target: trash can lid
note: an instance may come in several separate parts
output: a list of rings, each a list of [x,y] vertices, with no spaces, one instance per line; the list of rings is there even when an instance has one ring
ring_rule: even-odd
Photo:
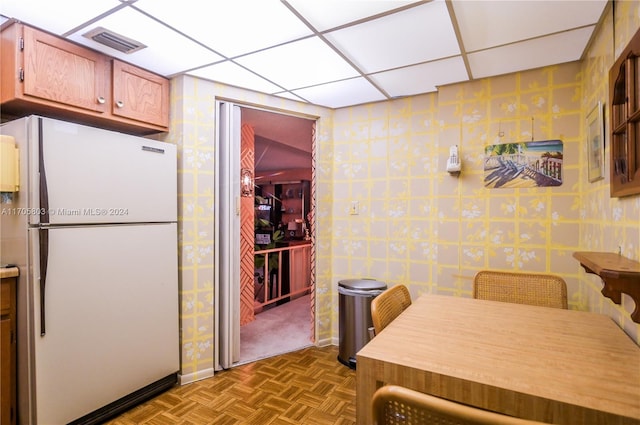
[[[374,279],[348,279],[339,281],[339,286],[347,289],[358,290],[377,290],[386,289],[387,287],[386,283],[378,281]]]

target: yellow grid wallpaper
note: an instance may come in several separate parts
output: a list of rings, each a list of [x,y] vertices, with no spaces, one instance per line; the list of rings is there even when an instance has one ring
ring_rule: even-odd
[[[471,297],[473,275],[480,269],[527,270],[552,272],[563,275],[569,284],[573,308],[581,308],[577,277],[579,264],[570,256],[579,246],[579,189],[582,113],[580,106],[581,80],[580,64],[575,63],[440,88],[437,93],[376,104],[341,109],[334,113],[333,267],[334,281],[350,277],[371,277],[391,284],[406,284],[415,298],[424,292]],[[561,187],[526,189],[488,189],[484,187],[483,157],[486,144],[528,141],[535,140],[560,139],[564,142],[564,183]],[[463,171],[459,177],[450,176],[444,169],[451,145],[459,145]],[[337,300],[334,296],[333,335],[337,337]],[[359,201],[360,215],[349,215],[352,200]]]
[[[435,93],[335,110],[326,109],[184,76],[172,80],[172,122],[168,140],[179,144],[181,331],[183,383],[211,375],[214,367],[213,292],[213,227],[215,99],[220,98],[319,117],[316,141],[316,337],[319,344],[338,343],[338,283],[341,279],[368,277],[394,284],[407,283],[414,297],[426,292],[470,297],[473,275],[482,268],[545,271],[561,275],[568,283],[570,308],[609,314],[638,343],[640,327],[628,317],[635,304],[624,295],[621,307],[600,295],[602,284],[599,278],[585,273],[571,254],[579,250],[618,251],[635,260],[640,260],[640,196],[611,200],[608,190],[608,163],[603,181],[588,182],[586,149],[586,115],[597,101],[608,102],[608,70],[614,59],[613,14],[609,11],[584,61],[442,87]],[[487,189],[482,181],[485,145],[533,140],[561,139],[564,144],[564,179],[561,187],[522,189]],[[640,3],[629,1],[616,2],[615,51],[620,52],[640,25]],[[459,145],[462,162],[462,175],[453,177],[444,168],[452,144]],[[358,215],[350,214],[351,201],[358,201]]]
[[[607,179],[594,183],[588,183],[586,151],[586,116],[597,100],[608,101],[608,70],[613,62],[613,15],[609,12],[585,61],[567,64],[439,88],[438,94],[341,109],[334,114],[334,144],[333,271],[334,289],[340,279],[350,277],[370,277],[385,281],[390,285],[402,283],[410,287],[413,297],[425,293],[439,293],[458,296],[470,296],[473,276],[481,268],[542,271],[562,275],[568,283],[570,308],[609,314],[638,343],[640,326],[628,317],[635,305],[626,295],[620,307],[600,294],[602,283],[598,277],[585,274],[571,253],[580,250],[617,251],[620,245],[623,255],[636,260],[640,259],[640,197],[610,199]],[[561,187],[526,189],[486,189],[483,183],[483,147],[490,144],[533,140],[561,139],[564,144],[564,181]],[[616,2],[616,51],[620,51],[639,27],[640,2]],[[452,144],[458,144],[463,162],[461,177],[453,177],[443,170]],[[333,292],[333,341],[337,342],[337,295]],[[361,208],[358,216],[348,214],[351,200],[358,200]]]
[[[605,106],[605,179],[589,184],[587,173],[585,144],[581,153],[581,163],[584,164],[580,180],[581,185],[580,216],[580,250],[591,251],[621,252],[625,257],[640,261],[640,196],[621,198],[610,198],[609,193],[610,172],[609,161],[609,109],[608,74],[611,66],[619,54],[640,27],[640,1],[615,1],[615,23],[613,18],[614,14],[609,11],[582,65],[583,81],[583,95],[581,99],[584,123],[588,113],[600,100]],[[636,342],[640,344],[640,326],[632,321],[628,315],[634,310],[634,302],[627,296],[623,294],[622,306],[618,306],[600,294],[602,283],[599,277],[580,271],[580,292],[584,309],[600,312],[611,316]],[[583,138],[587,137],[583,125]]]
[[[578,246],[578,215],[574,207],[577,203],[577,182],[579,154],[580,118],[579,97],[580,85],[578,64],[557,66],[442,88],[439,92],[439,119],[442,124],[440,159],[440,170],[444,169],[449,146],[454,143],[459,143],[463,170],[460,178],[444,177],[439,187],[437,199],[440,220],[439,235],[443,240],[439,245],[438,262],[439,266],[438,285],[441,292],[470,296],[473,275],[480,269],[527,270],[564,274],[575,267],[575,263],[569,265],[572,251]],[[484,186],[484,148],[488,145],[560,138],[564,144],[563,185],[554,188],[511,189],[503,188],[489,189]],[[458,238],[448,238],[453,232]],[[569,278],[568,286],[573,286]]]
[[[224,99],[246,105],[257,105],[277,111],[289,111],[319,118],[316,133],[316,196],[322,201],[317,210],[317,230],[329,228],[331,189],[331,153],[326,151],[331,141],[333,111],[326,109],[223,85],[187,76],[173,78],[171,88],[171,128],[165,140],[178,144],[179,230],[179,260],[181,355],[181,383],[187,383],[213,375],[215,366],[214,291],[215,242],[214,224],[216,111],[216,99]],[[318,271],[316,281],[316,339],[318,343],[330,344],[331,332],[330,301],[331,244],[324,242],[322,238],[316,238],[316,262]]]
[[[213,375],[214,351],[214,219],[214,130],[213,119],[216,103],[198,91],[203,82],[177,79],[172,82],[171,130],[168,140],[178,144],[179,230],[180,331],[181,341],[181,382],[189,382]]]
[[[434,268],[437,257],[436,208],[434,201],[437,183],[437,137],[438,131],[436,93],[403,99],[337,110],[334,115],[333,152],[334,156],[332,224],[331,233],[334,290],[332,318],[333,340],[337,344],[338,296],[335,290],[340,280],[351,278],[374,278],[392,285],[400,282],[408,285],[414,294],[431,291],[431,286],[435,280]],[[351,216],[350,208],[353,201],[358,202],[359,213]]]

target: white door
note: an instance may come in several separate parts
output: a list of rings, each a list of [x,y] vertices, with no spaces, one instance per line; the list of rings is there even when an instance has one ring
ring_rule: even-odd
[[[177,223],[159,224],[75,227],[71,226],[29,230],[33,271],[28,282],[32,296],[31,335],[34,351],[31,375],[36,417],[33,423],[46,424],[62,424],[70,422],[147,385],[177,372],[179,367],[177,260]]]
[[[216,208],[215,212],[216,248],[217,255],[214,279],[217,290],[216,297],[217,306],[216,325],[218,332],[217,345],[217,364],[223,368],[231,367],[240,360],[240,219],[240,180],[241,110],[239,106],[226,102],[217,102],[218,128],[216,152]]]

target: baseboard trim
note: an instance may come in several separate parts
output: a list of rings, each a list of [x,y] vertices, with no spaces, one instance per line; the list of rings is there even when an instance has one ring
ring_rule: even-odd
[[[214,368],[209,368],[196,372],[188,374],[178,374],[178,385],[184,385],[208,378],[214,376]],[[318,341],[315,345],[318,347],[334,346],[338,346],[338,338],[326,338]]]
[[[183,385],[195,382],[201,380],[209,378],[214,376],[214,368],[209,368],[203,370],[188,374],[179,374],[178,379],[179,385]]]
[[[338,345],[337,343],[338,339],[336,338],[327,338],[319,340],[318,340],[316,344],[319,347],[324,347],[334,345]]]

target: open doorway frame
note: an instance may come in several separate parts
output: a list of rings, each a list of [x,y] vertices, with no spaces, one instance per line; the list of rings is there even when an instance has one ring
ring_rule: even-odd
[[[214,279],[215,309],[215,358],[216,370],[240,365],[240,280],[241,260],[239,239],[241,234],[247,230],[241,228],[241,209],[242,201],[240,191],[241,155],[240,150],[241,140],[242,110],[258,110],[279,117],[286,116],[311,121],[311,152],[311,201],[309,222],[311,242],[310,268],[311,268],[309,305],[311,320],[309,324],[309,343],[315,345],[317,332],[315,291],[316,283],[315,248],[316,232],[316,193],[315,189],[316,167],[316,121],[319,117],[312,117],[293,112],[269,109],[216,98],[217,129],[216,134],[216,159],[215,178],[216,182],[215,205],[215,245],[216,253]]]

